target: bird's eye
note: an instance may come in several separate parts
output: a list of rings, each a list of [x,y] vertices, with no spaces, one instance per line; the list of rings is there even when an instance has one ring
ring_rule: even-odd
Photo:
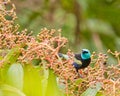
[[[89,52],[87,51],[83,51],[84,54]]]

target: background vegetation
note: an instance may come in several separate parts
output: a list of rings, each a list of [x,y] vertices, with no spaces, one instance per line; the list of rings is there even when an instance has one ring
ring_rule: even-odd
[[[13,1],[15,4],[17,9],[18,21],[21,26],[21,29],[27,28],[35,32],[32,34],[37,34],[40,30],[42,28],[46,27],[50,29],[52,28],[57,29],[62,29],[62,35],[68,38],[69,42],[69,44],[68,48],[72,48],[75,52],[79,52],[81,48],[87,48],[91,50],[92,51],[104,52],[109,49],[113,50],[120,50],[120,27],[119,29],[120,23],[120,0],[16,0],[18,1],[14,0]]]

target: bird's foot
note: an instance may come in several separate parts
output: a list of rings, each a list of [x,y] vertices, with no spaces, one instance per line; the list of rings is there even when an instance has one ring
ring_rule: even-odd
[[[83,75],[79,73],[78,72],[78,76],[81,78],[83,78]]]
[[[83,78],[83,76],[82,72],[83,74],[82,70],[79,70],[78,72],[78,76],[81,78]]]

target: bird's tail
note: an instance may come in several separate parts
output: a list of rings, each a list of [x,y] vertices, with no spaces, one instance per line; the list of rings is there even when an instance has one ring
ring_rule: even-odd
[[[58,56],[64,59],[68,60],[69,58],[69,56],[65,54],[59,53],[58,52]]]

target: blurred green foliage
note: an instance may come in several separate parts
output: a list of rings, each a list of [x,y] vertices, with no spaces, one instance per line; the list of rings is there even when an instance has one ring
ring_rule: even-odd
[[[13,0],[17,8],[17,13],[19,18],[18,21],[21,26],[21,29],[27,28],[31,31],[34,31],[35,36],[38,32],[39,32],[41,28],[46,27],[51,29],[52,28],[58,29],[61,28],[62,30],[62,35],[68,38],[70,44],[67,46],[75,51],[78,51],[83,48],[88,48],[92,51],[104,52],[109,49],[114,50],[120,50],[120,27],[119,29],[120,23],[120,0],[30,0],[32,1],[26,0]],[[72,47],[75,46],[77,47]]]
[[[46,69],[45,67],[37,66],[32,66],[32,64],[28,64],[24,65],[16,62],[16,56],[13,56],[17,54],[18,55],[18,53],[17,53],[19,48],[14,48],[10,50],[9,51],[7,55],[2,59],[5,61],[5,65],[0,70],[0,96],[65,96],[64,92],[62,90],[59,86],[57,81],[57,77],[51,69]],[[14,62],[13,64],[13,60],[14,58]],[[46,63],[44,60],[44,64]],[[9,60],[9,64],[8,62]]]

